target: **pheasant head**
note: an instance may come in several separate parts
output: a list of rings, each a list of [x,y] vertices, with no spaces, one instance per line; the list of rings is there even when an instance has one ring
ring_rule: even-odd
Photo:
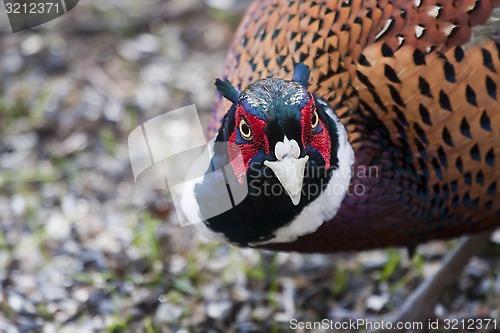
[[[265,78],[252,84],[240,92],[227,81],[217,80],[216,85],[219,92],[233,104],[224,118],[215,140],[215,147],[211,163],[211,169],[225,168],[225,182],[236,179],[236,186],[245,187],[246,196],[237,202],[232,198],[233,206],[219,214],[212,216],[214,198],[222,198],[229,187],[214,186],[213,179],[206,177],[192,188],[191,195],[195,198],[199,216],[209,230],[238,245],[249,246],[281,242],[291,242],[301,236],[314,232],[321,224],[334,216],[348,190],[353,160],[353,151],[347,140],[346,131],[328,104],[308,91],[309,68],[301,63],[295,67],[293,77],[290,81],[277,78]]]

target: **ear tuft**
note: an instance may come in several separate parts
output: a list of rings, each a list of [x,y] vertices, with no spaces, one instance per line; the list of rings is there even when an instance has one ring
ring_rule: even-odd
[[[310,70],[308,66],[307,67],[303,62],[299,63],[294,67],[294,71],[292,80],[300,84],[305,88],[309,87],[308,86],[308,82],[310,74]]]
[[[223,82],[221,79],[217,78],[215,82],[216,87],[220,94],[233,103],[236,104],[239,98],[240,93],[226,78]]]

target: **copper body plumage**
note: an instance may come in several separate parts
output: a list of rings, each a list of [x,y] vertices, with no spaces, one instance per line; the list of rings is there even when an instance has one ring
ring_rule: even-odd
[[[362,195],[349,195],[336,217],[322,225],[319,230],[292,243],[272,245],[273,249],[330,252],[342,250],[355,250],[394,245],[414,245],[430,239],[451,237],[500,225],[500,20],[500,0],[429,1],[425,0],[405,1],[337,1],[333,0],[303,1],[266,0],[253,2],[242,20],[225,63],[223,76],[241,89],[264,77],[291,78],[294,65],[302,61],[311,68],[310,91],[327,101],[346,127],[355,155],[354,177],[351,186],[362,184],[367,191]],[[212,137],[230,104],[219,98],[214,105]],[[378,166],[378,174],[368,178],[357,176],[356,169]]]

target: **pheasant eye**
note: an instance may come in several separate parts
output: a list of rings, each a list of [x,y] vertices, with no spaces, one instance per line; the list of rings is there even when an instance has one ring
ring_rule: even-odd
[[[242,118],[239,124],[239,129],[242,137],[246,140],[250,140],[252,137],[252,131],[246,120],[243,118]]]
[[[317,126],[319,121],[318,115],[316,110],[315,109],[312,115],[311,122],[312,127],[313,131]]]

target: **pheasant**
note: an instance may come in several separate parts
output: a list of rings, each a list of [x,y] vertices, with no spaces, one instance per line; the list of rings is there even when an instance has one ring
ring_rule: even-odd
[[[231,187],[214,186],[214,178],[206,177],[185,191],[189,208],[211,233],[232,244],[282,251],[331,253],[394,246],[414,247],[422,242],[489,230],[500,225],[500,11],[500,0],[383,0],[379,1],[361,0],[268,0],[252,2],[240,24],[225,63],[223,79],[215,82],[220,95],[216,100],[209,134],[215,144],[208,173],[224,168],[223,180]],[[489,239],[490,232],[471,236],[445,260],[443,271],[416,291],[398,317],[410,319],[433,307],[437,295],[460,270],[480,245]],[[233,206],[219,214],[211,214],[210,210],[229,189],[245,188],[248,192],[244,198],[231,197]]]

